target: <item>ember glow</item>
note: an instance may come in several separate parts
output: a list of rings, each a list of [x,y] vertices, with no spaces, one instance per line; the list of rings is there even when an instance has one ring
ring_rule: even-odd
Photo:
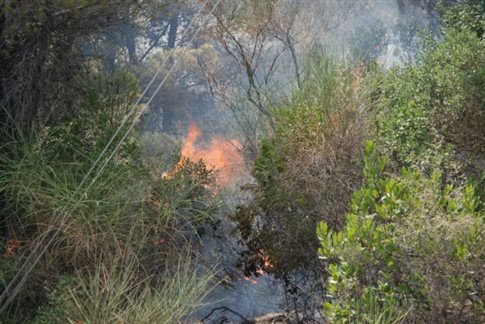
[[[264,274],[271,270],[273,268],[273,264],[271,264],[270,259],[267,255],[266,256],[263,249],[258,250],[258,254],[263,264],[263,268],[257,270],[257,273],[262,274]]]
[[[257,285],[258,283],[255,279],[249,276],[245,276],[242,278],[247,281],[253,285]]]
[[[242,179],[246,172],[244,159],[240,151],[242,147],[241,141],[234,139],[230,140],[219,136],[212,137],[209,144],[200,143],[202,133],[199,127],[195,123],[191,123],[181,152],[181,156],[185,157],[194,162],[201,160],[205,163],[208,168],[214,170],[216,175],[216,181],[219,186],[224,187],[235,185],[238,180]]]
[[[271,259],[267,256],[265,254],[263,249],[259,249],[258,253],[259,255],[259,256],[263,262],[264,266],[265,269],[271,267],[272,267],[270,260]]]

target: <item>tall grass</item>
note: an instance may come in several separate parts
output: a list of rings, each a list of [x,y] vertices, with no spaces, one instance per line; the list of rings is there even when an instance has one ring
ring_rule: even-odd
[[[100,265],[88,274],[78,273],[74,276],[61,280],[59,285],[49,294],[50,305],[42,310],[36,318],[35,323],[166,323],[176,323],[180,321],[198,306],[202,298],[209,292],[208,285],[212,277],[207,271],[203,276],[192,270],[191,260],[188,255],[180,259],[175,269],[165,273],[157,278],[139,272],[137,262],[129,262],[125,265],[119,264],[108,266]]]
[[[169,178],[164,178],[155,170],[144,164],[132,147],[124,149],[95,180],[88,178],[85,186],[77,188],[97,153],[87,138],[67,135],[58,129],[45,129],[45,133],[28,137],[17,135],[10,138],[0,151],[0,191],[6,204],[7,222],[11,238],[15,237],[20,244],[12,256],[2,256],[8,264],[22,265],[35,247],[43,248],[47,239],[54,239],[47,252],[41,259],[28,280],[28,290],[22,291],[9,315],[17,321],[24,321],[35,316],[35,306],[25,312],[21,311],[26,301],[45,308],[43,315],[61,308],[63,316],[57,318],[58,322],[77,321],[96,323],[112,322],[123,323],[173,323],[189,311],[206,292],[210,274],[203,272],[199,275],[191,269],[190,256],[187,252],[188,240],[200,223],[209,220],[214,210],[211,206],[211,195],[204,187],[212,180],[204,165],[187,161]],[[80,283],[66,286],[59,300],[44,306],[46,292],[59,290],[64,277]],[[16,271],[15,265],[10,275],[1,279],[8,281]],[[14,314],[13,309],[21,310]]]

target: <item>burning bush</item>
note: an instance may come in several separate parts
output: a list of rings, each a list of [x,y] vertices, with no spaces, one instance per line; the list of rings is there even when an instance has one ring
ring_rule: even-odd
[[[234,187],[240,181],[247,177],[247,173],[244,158],[241,152],[242,146],[241,142],[236,139],[229,140],[217,135],[211,137],[209,143],[204,143],[202,131],[195,123],[190,123],[180,154],[181,158],[178,163],[173,167],[176,171],[180,166],[187,159],[195,163],[203,162],[210,171],[214,173],[216,183],[219,187]]]

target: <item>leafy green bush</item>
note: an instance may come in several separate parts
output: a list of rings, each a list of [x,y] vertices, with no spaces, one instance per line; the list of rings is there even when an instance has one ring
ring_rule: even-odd
[[[483,37],[485,30],[485,4],[480,0],[463,0],[448,6],[441,4],[438,8],[441,13],[442,21],[447,28],[467,29],[475,32],[478,37]]]
[[[325,312],[329,319],[338,322],[353,322],[374,316],[377,303],[380,316],[391,322],[405,313],[408,320],[422,322],[481,322],[485,313],[485,228],[483,206],[472,185],[457,187],[444,183],[440,172],[434,172],[430,178],[417,171],[403,169],[398,176],[385,176],[386,160],[379,157],[373,142],[368,142],[365,149],[364,170],[365,183],[352,197],[351,212],[347,214],[345,226],[339,231],[331,230],[327,223],[321,222],[316,231],[321,243],[318,255],[328,263],[327,289],[329,301],[325,305]]]
[[[374,79],[371,85],[370,104],[375,113],[376,140],[385,155],[389,156],[400,165],[418,167],[422,169],[437,167],[452,169],[456,166],[449,162],[454,152],[464,152],[468,155],[483,156],[485,133],[485,113],[483,109],[485,82],[485,42],[470,30],[465,28],[459,29],[451,28],[443,31],[443,40],[439,43],[429,40],[427,47],[418,64],[395,68],[388,72],[379,73]]]

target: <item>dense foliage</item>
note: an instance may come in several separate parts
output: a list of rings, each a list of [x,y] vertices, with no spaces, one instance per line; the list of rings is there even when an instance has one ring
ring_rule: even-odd
[[[255,162],[253,173],[258,185],[252,189],[255,196],[253,204],[240,210],[236,216],[246,237],[253,235],[251,239],[254,248],[262,248],[270,254],[277,269],[284,272],[300,268],[309,268],[316,258],[312,251],[318,242],[312,239],[316,222],[324,215],[333,228],[340,228],[343,223],[342,215],[346,210],[351,193],[360,183],[360,153],[365,133],[365,124],[359,113],[357,96],[359,76],[350,74],[349,68],[324,55],[317,55],[308,63],[306,78],[303,88],[297,92],[290,105],[280,108],[274,113],[276,129],[274,136],[262,141],[259,155]],[[251,232],[251,225],[259,216],[262,227],[257,234]]]
[[[350,213],[346,215],[345,226],[339,231],[332,230],[326,222],[321,222],[316,231],[322,243],[318,253],[326,263],[328,273],[327,286],[329,298],[324,307],[326,315],[335,322],[482,322],[484,318],[484,243],[483,184],[485,135],[484,82],[485,51],[482,28],[483,20],[483,5],[471,2],[463,2],[444,11],[445,28],[440,43],[427,39],[426,47],[417,64],[378,73],[370,77],[370,119],[375,127],[372,135],[377,144],[367,143],[363,169],[364,182],[361,188],[353,194]]]
[[[144,156],[143,151],[151,142],[165,139],[127,133],[138,123],[145,106],[133,104],[141,95],[140,80],[125,61],[123,43],[115,38],[112,27],[120,28],[133,21],[141,23],[140,10],[150,2],[122,1],[5,1],[0,4],[0,101],[1,133],[0,158],[0,226],[2,233],[0,264],[0,292],[1,322],[71,323],[151,323],[155,322],[174,323],[193,311],[202,297],[211,290],[207,285],[211,277],[205,269],[196,269],[193,264],[198,227],[210,221],[215,211],[212,194],[207,188],[213,183],[213,175],[203,164],[182,159],[176,170],[165,176],[161,176],[173,156],[153,161]],[[177,142],[165,140],[173,155],[177,155]]]
[[[381,73],[372,80],[371,109],[375,110],[376,138],[383,152],[391,157],[399,165],[429,167],[450,165],[450,155],[453,150],[475,157],[484,153],[483,139],[485,135],[483,126],[485,119],[483,108],[485,81],[484,77],[485,55],[485,43],[470,29],[451,29],[444,30],[443,40],[438,43],[430,42],[429,47],[421,57],[420,64],[407,66],[403,68],[395,68],[389,72]]]
[[[410,61],[386,70],[376,63],[387,37],[388,26],[377,25],[351,38],[348,61],[321,49],[312,38],[301,57],[299,43],[312,34],[297,35],[304,26],[314,10],[328,21],[324,34],[344,19],[354,2],[315,2],[302,9],[292,1],[195,1],[187,12],[198,6],[208,19],[178,13],[178,1],[8,0],[0,2],[0,250],[0,321],[4,323],[176,323],[185,319],[209,292],[213,274],[198,261],[201,228],[209,223],[218,235],[214,219],[218,213],[213,174],[202,162],[180,157],[178,143],[172,135],[181,135],[190,118],[204,120],[214,133],[221,133],[230,114],[243,134],[246,157],[255,157],[252,172],[254,181],[244,187],[252,197],[231,215],[244,248],[238,260],[245,276],[273,275],[284,283],[289,313],[298,321],[323,320],[339,323],[485,323],[485,4],[479,0],[443,1],[438,6],[442,27],[438,33],[419,32],[414,26],[396,25],[391,32],[406,40]],[[244,282],[241,271],[226,272],[236,283]],[[288,69],[293,82],[282,81]],[[372,1],[364,1],[355,8],[363,8]],[[409,1],[396,1],[403,9]],[[430,9],[436,1],[424,1]],[[330,17],[332,10],[343,16]],[[206,32],[196,36],[205,24]],[[185,33],[176,34],[180,25]]]
[[[327,262],[329,274],[327,289],[331,299],[325,305],[325,310],[330,319],[337,321],[356,321],[375,322],[374,316],[382,316],[381,320],[392,320],[404,314],[408,320],[422,322],[448,322],[481,321],[485,307],[483,299],[485,286],[483,263],[485,259],[485,230],[483,206],[471,184],[456,188],[453,184],[444,184],[441,172],[437,171],[427,176],[415,170],[403,169],[398,175],[385,176],[386,160],[378,156],[373,143],[366,143],[366,155],[364,161],[364,184],[352,197],[351,212],[346,215],[346,223],[342,231],[332,231],[324,221],[316,228],[321,244],[319,255]]]
[[[18,308],[23,303],[38,303],[37,299],[44,299],[45,293],[51,291],[49,300],[53,313],[44,304],[41,318],[47,317],[49,323],[79,320],[86,322],[110,321],[101,316],[118,316],[128,323],[140,316],[167,318],[167,323],[171,322],[169,314],[180,318],[204,291],[206,280],[199,281],[189,270],[190,257],[185,253],[187,236],[203,221],[209,219],[213,209],[210,205],[211,194],[205,187],[211,183],[211,175],[203,165],[186,161],[169,177],[161,178],[161,169],[150,167],[140,160],[138,146],[134,138],[126,142],[108,164],[101,163],[89,174],[90,168],[116,130],[138,87],[136,82],[129,83],[129,74],[119,72],[109,77],[109,82],[104,83],[104,77],[99,77],[96,86],[87,90],[86,105],[81,105],[77,117],[43,129],[41,134],[20,137],[14,130],[9,142],[5,143],[0,158],[2,166],[0,186],[9,215],[7,219],[10,251],[3,258],[5,263],[2,281],[7,283],[26,259],[25,255],[36,246],[51,246],[48,254],[35,269],[29,282],[29,291],[18,300]],[[113,298],[115,305],[107,304],[113,310],[102,310],[86,305],[76,311],[79,301],[85,302],[92,298],[104,303]],[[133,285],[133,282],[144,282],[149,279],[157,281],[161,290],[167,293],[174,304],[165,304],[152,284]],[[138,299],[137,294],[146,295],[146,303],[127,309],[122,305],[130,299]],[[104,274],[108,284],[113,286],[114,293],[99,286],[99,277]],[[182,277],[166,276],[173,271]],[[181,261],[185,263],[183,269],[176,269]],[[150,307],[145,315],[139,308]],[[33,316],[24,312],[15,316]],[[182,260],[175,251],[180,251],[184,256]],[[115,137],[120,140],[122,133]]]
[[[253,171],[256,183],[251,189],[255,196],[253,204],[239,209],[235,217],[243,234],[255,251],[263,249],[274,263],[274,271],[286,279],[298,268],[300,274],[319,268],[326,271],[304,281],[319,285],[319,279],[325,278],[325,317],[332,322],[480,322],[484,320],[484,271],[485,257],[483,200],[485,145],[484,75],[485,53],[483,34],[483,6],[480,2],[465,1],[452,6],[441,8],[444,24],[439,41],[429,34],[421,33],[421,48],[414,63],[382,70],[372,63],[346,67],[324,56],[320,59],[310,58],[301,90],[294,93],[291,103],[273,112],[276,128],[272,136],[263,140]],[[311,233],[317,223],[319,261],[309,250],[316,243]],[[294,280],[294,286],[302,289],[301,276]]]

